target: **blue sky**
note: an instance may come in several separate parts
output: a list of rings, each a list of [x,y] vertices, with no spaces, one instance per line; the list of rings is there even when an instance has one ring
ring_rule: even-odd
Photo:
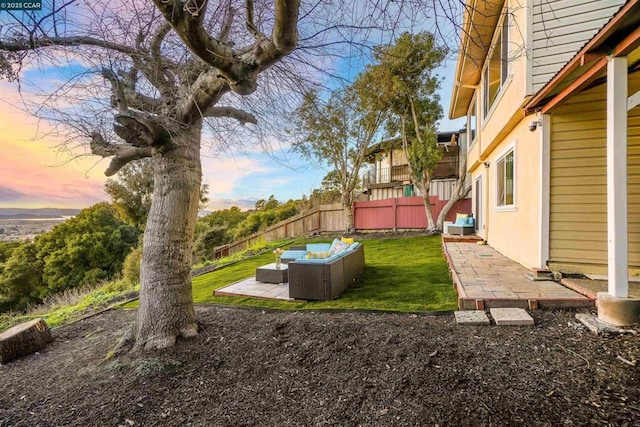
[[[56,137],[51,124],[30,115],[21,110],[22,100],[15,83],[0,82],[0,144],[3,148],[3,154],[0,158],[0,207],[64,207],[83,208],[108,198],[102,189],[106,178],[103,174],[109,162],[92,156],[76,157],[80,154],[86,154],[86,148],[77,147],[72,150],[61,148],[62,139]],[[209,209],[219,209],[234,205],[244,208],[252,208],[256,201],[273,195],[279,200],[298,199],[320,187],[321,180],[330,169],[311,165],[299,156],[273,144],[270,153],[248,149],[246,153],[234,152],[215,157],[203,144],[202,157],[203,181],[209,184]],[[45,88],[81,71],[82,65],[74,64],[65,68],[29,68],[23,72],[23,81]],[[456,61],[450,59],[436,72],[444,79],[439,92],[445,116],[448,111]],[[452,122],[444,118],[440,124],[440,131],[459,130],[464,124],[462,120]],[[346,64],[343,68],[344,75],[353,76],[359,71]],[[362,59],[355,59],[344,63],[361,67]]]

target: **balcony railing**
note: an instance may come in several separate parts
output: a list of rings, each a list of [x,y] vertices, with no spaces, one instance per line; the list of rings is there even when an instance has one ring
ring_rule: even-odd
[[[391,168],[380,168],[377,170],[370,171],[364,175],[363,180],[364,185],[371,184],[376,184],[410,180],[409,168],[407,164],[403,165],[392,166]]]
[[[401,165],[393,166],[390,168],[380,168],[377,170],[368,171],[363,177],[363,185],[366,186],[372,184],[383,184],[392,182],[405,181],[410,180],[409,169],[408,165]],[[458,158],[456,157],[442,158],[435,168],[432,179],[458,178]]]

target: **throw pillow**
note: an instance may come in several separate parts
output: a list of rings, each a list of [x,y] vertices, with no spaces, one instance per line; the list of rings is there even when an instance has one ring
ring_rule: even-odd
[[[306,258],[309,259],[322,259],[330,257],[333,253],[333,251],[326,251],[318,252],[308,251],[307,254]]]
[[[355,243],[354,242],[354,238],[348,238],[342,237],[341,240],[341,242],[351,244]]]
[[[465,219],[469,217],[469,214],[465,214],[457,213],[456,218],[456,223],[461,219]]]
[[[336,245],[341,243],[339,239],[335,238],[332,242],[329,250],[334,250]]]
[[[340,242],[336,244],[334,248],[334,253],[338,253],[343,251],[347,249],[350,245],[348,244],[350,243]]]

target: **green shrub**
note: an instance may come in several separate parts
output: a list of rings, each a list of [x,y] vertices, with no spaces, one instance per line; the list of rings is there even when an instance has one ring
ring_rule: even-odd
[[[140,279],[140,267],[142,255],[142,243],[140,245],[130,251],[123,263],[122,273],[123,281],[130,285],[134,285],[139,283]]]

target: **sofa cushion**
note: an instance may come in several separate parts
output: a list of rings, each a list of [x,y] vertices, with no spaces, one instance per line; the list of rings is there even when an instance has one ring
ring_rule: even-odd
[[[306,245],[306,250],[309,251],[318,252],[327,251],[331,248],[329,243],[310,243]]]
[[[306,257],[308,259],[323,259],[328,258],[335,253],[333,252],[335,251],[328,250],[330,251],[319,251],[321,252],[308,251]]]
[[[296,259],[303,258],[306,256],[307,252],[306,250],[287,250],[282,253],[281,258],[283,260],[292,260]]]
[[[465,219],[469,217],[469,214],[456,213],[456,223],[461,219]]]

